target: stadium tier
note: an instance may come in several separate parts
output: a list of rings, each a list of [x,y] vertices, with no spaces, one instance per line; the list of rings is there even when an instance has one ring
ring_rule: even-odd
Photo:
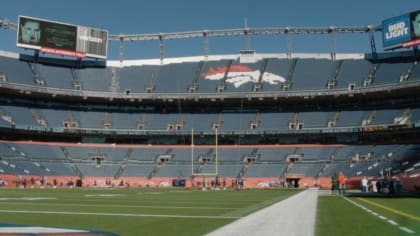
[[[128,113],[120,112],[104,112],[85,110],[70,111],[63,108],[58,109],[46,108],[36,108],[21,106],[0,105],[0,111],[2,115],[3,127],[15,128],[26,130],[51,130],[57,132],[76,130],[87,132],[102,132],[111,131],[122,134],[129,132],[140,133],[188,134],[192,131],[200,133],[214,133],[214,123],[220,122],[218,129],[219,134],[275,133],[288,133],[297,131],[302,133],[325,132],[336,132],[340,130],[362,130],[372,128],[391,128],[397,126],[416,126],[420,113],[420,109],[416,108],[374,110],[360,111],[348,111],[322,112],[318,111],[263,113],[258,111],[250,112],[244,112],[238,115],[230,111],[216,114],[203,112],[199,113],[172,113],[132,112]]]
[[[63,143],[57,144],[9,142],[3,141],[0,145],[2,156],[0,172],[4,174],[44,176],[44,175],[69,176],[77,177],[78,173],[83,176],[108,177],[121,176],[125,177],[142,176],[165,177],[190,178],[195,175],[216,173],[220,177],[262,177],[279,178],[283,176],[317,177],[324,176],[330,176],[341,171],[348,176],[375,176],[385,172],[391,172],[395,167],[399,167],[398,172],[411,172],[415,173],[419,171],[418,164],[415,159],[418,155],[419,145],[336,145],[312,147],[272,147],[246,148],[235,148],[231,146],[221,146],[218,150],[199,148],[192,151],[190,147],[183,146],[171,149],[165,149],[161,147],[151,147],[136,145],[126,148]]]
[[[366,59],[363,55],[357,54],[342,55],[343,59],[328,59],[329,54],[308,54],[296,55],[295,59],[290,59],[281,54],[265,54],[254,63],[240,63],[240,56],[219,56],[213,59],[210,57],[206,59],[201,57],[189,58],[181,58],[162,64],[150,60],[127,62],[127,66],[112,66],[115,62],[103,69],[97,69],[87,68],[83,69],[48,66],[19,60],[17,55],[4,54],[0,58],[0,72],[4,83],[24,88],[30,86],[40,86],[52,89],[57,89],[57,93],[64,93],[68,90],[99,91],[126,94],[124,95],[147,93],[165,94],[184,93],[244,92],[253,92],[258,91],[267,92],[287,90],[292,91],[322,90],[329,89],[355,89],[378,85],[395,85],[418,81],[420,72],[416,69],[417,62],[406,63],[386,62],[379,63]]]

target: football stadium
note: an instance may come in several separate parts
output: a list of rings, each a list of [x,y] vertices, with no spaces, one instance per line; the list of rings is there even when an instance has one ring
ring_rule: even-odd
[[[420,10],[414,10],[405,14],[389,17],[374,25],[351,27],[247,27],[236,29],[202,30],[141,34],[124,34],[77,24],[28,16],[18,16],[16,21],[0,18],[2,34],[15,34],[17,47],[26,49],[22,52],[0,50],[0,235],[420,235],[420,70],[418,66],[420,38]],[[251,40],[260,37],[288,37],[294,35],[321,35],[331,39],[331,53],[296,53],[290,47],[285,52],[261,53],[251,48]],[[203,54],[178,57],[165,57],[166,42],[174,39],[203,41]],[[370,51],[358,53],[338,53],[335,45],[338,35],[364,35]],[[245,48],[233,54],[211,54],[208,49],[211,39],[234,37],[244,38]],[[152,41],[158,45],[159,57],[147,59],[126,59],[127,43],[141,43]],[[106,54],[111,45],[118,48],[120,57],[109,59]]]

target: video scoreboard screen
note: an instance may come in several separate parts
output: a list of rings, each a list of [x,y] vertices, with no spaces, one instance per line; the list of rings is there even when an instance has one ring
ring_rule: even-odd
[[[92,28],[62,23],[24,16],[19,16],[17,35],[17,47],[39,50],[44,53],[81,58],[88,57],[107,59],[108,31]]]
[[[420,44],[420,11],[416,11],[410,13],[388,19],[387,19],[382,22],[383,36],[383,44],[384,50],[388,50],[400,48],[407,48],[415,46]]]

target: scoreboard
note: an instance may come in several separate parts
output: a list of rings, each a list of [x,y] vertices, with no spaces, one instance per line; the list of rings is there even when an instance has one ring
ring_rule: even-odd
[[[82,58],[89,57],[105,59],[107,58],[108,37],[108,32],[104,30],[81,26],[45,20],[37,18],[23,16],[19,16],[17,35],[17,46],[24,48],[38,50],[43,53],[53,54],[72,57]]]
[[[388,50],[400,48],[407,48],[415,46],[420,45],[420,11],[416,11],[410,13],[388,19],[387,19],[382,22],[383,36],[383,44],[384,50]]]

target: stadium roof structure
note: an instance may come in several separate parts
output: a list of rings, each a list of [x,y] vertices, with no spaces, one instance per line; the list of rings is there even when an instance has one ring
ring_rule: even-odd
[[[231,36],[254,35],[268,35],[291,34],[315,34],[338,33],[358,33],[375,32],[381,30],[381,26],[373,25],[367,26],[341,27],[329,26],[331,27],[282,27],[260,28],[254,28],[230,29],[208,30],[177,32],[165,33],[143,34],[127,34],[110,35],[109,40],[124,40],[135,41],[152,40],[175,39],[189,38],[206,37]]]
[[[247,27],[235,29],[226,29],[204,30],[177,32],[161,33],[137,34],[109,34],[109,40],[118,41],[138,41],[153,40],[176,39],[195,38],[204,37],[202,38],[210,37],[231,36],[254,35],[268,35],[291,34],[316,34],[339,33],[361,33],[382,31],[382,26],[378,25],[370,25],[366,26],[359,26],[339,27],[335,26],[323,27],[279,27],[257,28],[253,28]],[[0,19],[0,26],[4,29],[17,30],[17,24],[5,19]]]
[[[221,37],[244,36],[246,37],[246,48],[240,52],[250,53],[254,52],[250,46],[250,36],[273,35],[285,35],[320,34],[329,34],[333,36],[332,47],[332,54],[336,53],[336,45],[335,34],[364,33],[369,33],[372,54],[376,57],[376,48],[373,33],[382,31],[382,25],[350,26],[341,27],[337,26],[317,27],[293,27],[289,26],[285,27],[268,27],[252,28],[245,25],[244,28],[224,29],[215,29],[211,30],[207,29],[199,30],[175,32],[143,33],[145,34],[124,34],[126,33],[112,34],[112,33],[108,35],[108,41],[113,41],[120,42],[120,61],[124,60],[124,42],[147,41],[159,41],[160,45],[160,59],[164,59],[164,40],[182,39],[203,38],[204,42],[204,55],[208,55],[209,42],[207,41],[212,37]],[[17,24],[5,19],[0,18],[0,27],[4,29],[17,30],[18,28]],[[288,44],[288,53],[292,53],[290,47]]]

